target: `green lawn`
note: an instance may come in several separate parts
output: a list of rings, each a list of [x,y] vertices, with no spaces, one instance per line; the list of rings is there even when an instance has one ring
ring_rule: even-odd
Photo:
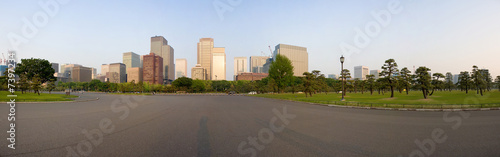
[[[153,95],[150,93],[109,93],[107,94],[120,95]]]
[[[32,92],[28,93],[21,94],[21,92],[15,92],[16,96],[17,94],[16,102],[35,102],[54,101],[70,101],[72,100],[68,98],[74,98],[79,96],[70,95],[72,96],[67,96],[63,94],[56,94],[40,93],[40,95],[37,94]],[[9,99],[14,99],[11,97],[6,97],[12,93],[5,91],[0,91],[0,102],[7,102],[11,100]]]
[[[428,99],[424,99],[421,92],[413,91],[408,94],[407,96],[405,92],[401,93],[395,91],[395,95],[394,98],[390,98],[390,92],[383,95],[376,92],[371,95],[365,92],[364,94],[358,93],[346,93],[346,102],[340,102],[341,94],[332,93],[324,94],[313,94],[313,97],[306,98],[304,94],[293,94],[289,93],[283,94],[266,94],[252,95],[259,97],[282,99],[318,103],[356,106],[371,107],[412,108],[473,108],[496,107],[500,107],[500,92],[497,90],[489,92],[485,92],[483,97],[475,93],[477,91],[469,91],[469,95],[464,92],[456,91],[448,92],[450,91],[436,91],[433,95],[428,97]]]

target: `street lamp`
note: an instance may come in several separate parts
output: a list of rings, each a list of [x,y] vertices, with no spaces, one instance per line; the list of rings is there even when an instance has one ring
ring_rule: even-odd
[[[218,92],[217,87],[216,85],[216,92],[215,90],[216,94]],[[217,75],[215,75],[215,79],[217,82]]]
[[[343,64],[345,60],[345,57],[344,59],[343,54],[340,58],[341,66],[341,70],[342,84],[342,97],[341,101],[345,101],[344,96],[344,91],[345,93],[344,88],[344,76],[345,78],[343,68]]]

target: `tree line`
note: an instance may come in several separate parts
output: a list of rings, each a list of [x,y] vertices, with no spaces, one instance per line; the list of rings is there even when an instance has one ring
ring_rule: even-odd
[[[42,90],[51,91],[63,91],[67,89],[104,92],[154,92],[175,93],[179,92],[184,93],[225,92],[234,91],[238,93],[246,93],[254,91],[258,93],[282,93],[286,92],[293,93],[303,93],[312,98],[313,94],[322,93],[327,94],[332,92],[339,93],[368,93],[372,95],[375,93],[384,95],[390,93],[390,97],[394,97],[394,91],[408,94],[409,90],[417,91],[421,91],[424,97],[432,96],[435,91],[445,91],[460,90],[468,93],[472,90],[476,90],[478,94],[489,91],[496,87],[500,89],[500,76],[497,76],[494,82],[489,72],[478,68],[477,66],[473,66],[471,72],[465,71],[461,72],[457,83],[453,84],[453,75],[449,72],[443,75],[442,73],[429,73],[430,69],[426,67],[419,67],[413,74],[409,69],[405,67],[399,70],[396,61],[393,59],[386,60],[381,68],[382,70],[377,78],[373,75],[367,75],[365,80],[356,79],[351,79],[351,75],[349,69],[343,69],[339,79],[326,78],[324,74],[317,70],[309,72],[304,72],[301,77],[294,76],[291,61],[286,57],[281,55],[277,55],[269,70],[269,77],[263,79],[258,81],[225,81],[195,80],[185,77],[178,78],[170,85],[151,84],[144,82],[111,83],[98,80],[93,80],[90,82],[56,82],[51,64],[47,60],[39,59],[22,59],[15,69],[15,73],[19,76],[19,80],[17,81],[16,88],[23,93],[27,91],[38,93]],[[1,90],[7,90],[7,76],[4,74],[0,79]],[[342,91],[342,80],[344,80],[345,87]]]

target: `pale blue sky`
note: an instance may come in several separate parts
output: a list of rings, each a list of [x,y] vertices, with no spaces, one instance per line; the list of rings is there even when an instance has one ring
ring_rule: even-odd
[[[150,36],[163,35],[175,50],[175,58],[188,58],[188,72],[196,63],[196,44],[200,38],[207,37],[214,38],[216,47],[225,47],[227,60],[227,79],[232,81],[234,57],[261,55],[261,51],[269,55],[268,45],[272,47],[280,43],[307,47],[309,54],[309,70],[319,70],[326,74],[340,73],[339,57],[343,54],[339,45],[344,42],[352,46],[356,28],[363,28],[375,19],[370,12],[386,9],[390,0],[367,0],[345,1],[321,0],[296,1],[284,0],[243,0],[224,15],[224,20],[220,19],[213,5],[214,0],[148,1],[144,0],[128,1],[71,0],[61,7],[53,17],[49,17],[48,23],[39,29],[36,35],[18,47],[17,52],[20,58],[43,58],[56,63],[74,63],[99,69],[101,64],[122,62],[122,53],[131,51],[142,55],[150,52]],[[354,66],[365,65],[371,69],[380,69],[385,59],[394,58],[400,67],[427,66],[434,72],[451,72],[455,74],[465,70],[470,71],[473,65],[477,65],[481,68],[488,68],[494,76],[500,75],[500,0],[469,1],[465,0],[451,0],[437,1],[425,0],[417,1],[400,1],[402,11],[398,14],[393,14],[391,22],[386,27],[382,27],[380,33],[370,38],[371,42],[358,53],[346,53],[345,67],[352,71]],[[31,21],[34,14],[44,11],[38,3],[49,0],[27,1],[3,0],[0,9],[0,51],[4,53],[13,48],[8,37],[9,32],[22,35],[23,17]],[[219,1],[228,4],[227,0]]]

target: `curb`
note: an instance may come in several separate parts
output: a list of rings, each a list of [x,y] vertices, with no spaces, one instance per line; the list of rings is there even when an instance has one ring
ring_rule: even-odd
[[[485,111],[500,110],[500,107],[496,108],[473,108],[453,109],[425,109],[405,108],[389,108],[369,107],[349,106],[338,105],[328,104],[323,104],[307,102],[297,101],[282,99],[274,99],[275,100],[304,103],[314,105],[329,107],[346,108],[360,109],[379,110],[401,111],[408,111],[427,112],[450,112],[469,111]],[[266,98],[267,99],[272,99],[274,98]],[[265,98],[265,97],[259,97],[261,98]]]
[[[16,104],[41,104],[56,103],[70,103],[83,102],[96,101],[100,99],[98,98],[94,99],[89,99],[83,100],[67,101],[60,101],[44,102],[16,102]],[[8,103],[6,102],[0,102],[1,103]]]

